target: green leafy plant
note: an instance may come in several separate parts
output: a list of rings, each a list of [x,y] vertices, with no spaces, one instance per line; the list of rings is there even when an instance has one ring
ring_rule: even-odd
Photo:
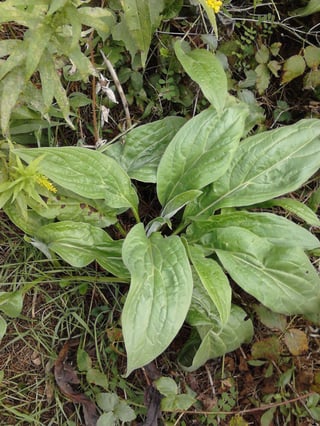
[[[5,60],[1,59],[0,85],[1,99],[0,110],[2,134],[8,134],[10,118],[18,100],[23,100],[31,110],[39,112],[43,118],[50,121],[50,110],[54,97],[65,120],[73,127],[70,117],[70,104],[65,90],[60,80],[59,71],[67,60],[72,65],[80,80],[86,80],[90,74],[97,75],[97,72],[87,56],[81,49],[82,25],[95,29],[103,41],[109,35],[115,22],[113,14],[109,9],[104,8],[84,6],[84,2],[80,1],[28,1],[30,2],[6,0],[0,4],[0,24],[14,22],[23,28],[23,39],[15,38],[0,41],[0,58],[8,58]],[[31,79],[37,71],[39,75],[37,82],[42,85],[40,90]]]
[[[9,198],[3,206],[10,219],[33,237],[31,242],[51,257],[54,252],[73,266],[82,267],[95,260],[117,281],[131,282],[122,313],[122,330],[127,353],[127,375],[150,362],[168,347],[186,320],[194,329],[179,358],[186,369],[194,370],[211,358],[220,356],[250,340],[253,334],[253,326],[244,309],[231,303],[231,280],[272,311],[287,314],[314,314],[318,312],[320,299],[320,280],[307,255],[319,249],[319,240],[306,229],[283,217],[258,211],[264,203],[297,189],[318,170],[320,162],[320,120],[307,119],[286,127],[247,136],[252,126],[246,105],[228,94],[226,75],[218,59],[210,52],[199,49],[191,51],[186,43],[177,40],[174,52],[191,78],[197,82],[211,106],[186,122],[176,117],[169,117],[159,122],[137,127],[128,133],[125,144],[118,142],[93,152],[79,147],[29,149],[15,148],[10,153],[29,165],[36,161],[37,172],[51,180],[58,192],[48,191],[43,203],[32,201],[23,219],[16,204]],[[139,197],[131,179],[154,184],[161,209],[159,216],[146,223],[139,210]],[[136,223],[128,232],[119,221],[119,215],[129,210]],[[319,221],[309,207],[297,202],[295,212],[309,213],[318,225]],[[80,214],[74,219],[74,210],[70,209],[61,217],[70,200],[76,200],[74,207]],[[109,221],[100,221],[97,211]],[[113,226],[117,232],[109,233],[108,226]],[[4,184],[11,177],[3,176]]]

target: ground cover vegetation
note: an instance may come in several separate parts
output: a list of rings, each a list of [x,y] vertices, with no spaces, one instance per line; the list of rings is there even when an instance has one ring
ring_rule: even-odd
[[[320,91],[319,4],[315,1],[152,1],[6,0],[0,3],[0,162],[1,254],[0,333],[1,343],[0,424],[71,425],[165,424],[170,425],[316,424],[320,419],[320,379],[319,350],[320,296],[318,227],[320,144]]]

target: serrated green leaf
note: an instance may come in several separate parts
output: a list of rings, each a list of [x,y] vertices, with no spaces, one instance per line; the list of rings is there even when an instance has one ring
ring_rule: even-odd
[[[223,230],[233,226],[240,227],[249,231],[271,243],[283,247],[300,247],[305,250],[312,250],[319,247],[320,243],[317,237],[307,230],[291,221],[283,217],[268,213],[259,213],[240,211],[228,213],[220,215],[215,215],[207,218],[203,217],[195,218],[192,224],[188,227],[186,236],[189,244],[200,244],[207,249],[212,250],[215,245],[215,240],[217,236],[216,232],[219,228],[223,233]]]
[[[264,45],[261,45],[261,46],[257,51],[255,55],[255,57],[256,61],[260,64],[267,64],[269,60],[270,55],[270,51],[268,47]]]
[[[111,145],[104,150],[105,154],[112,157],[117,160],[126,171],[131,178],[144,182],[151,182],[155,184],[158,165],[163,154],[169,143],[178,131],[186,121],[181,117],[166,117],[166,118],[134,128],[127,135],[125,139],[125,143],[118,142]]]
[[[162,399],[161,402],[161,408],[163,411],[170,412],[174,412],[178,410],[188,410],[197,400],[193,397],[191,395],[185,394],[181,394],[177,395],[171,395]]]
[[[320,280],[310,261],[301,248],[275,246],[245,229],[233,226],[227,229],[217,230],[215,246],[219,259],[234,281],[263,304],[273,311],[289,315],[318,311],[320,302]]]
[[[114,240],[102,229],[91,225],[87,223],[66,221],[48,224],[38,229],[34,236],[37,240],[46,245],[48,249],[58,254],[60,257],[73,266],[78,267],[82,267],[87,265],[95,260],[108,271],[114,275],[120,277],[127,277],[128,275],[121,258],[122,240]]]
[[[303,87],[304,89],[313,90],[320,86],[320,70],[318,69],[313,69],[307,73],[304,78],[303,83]]]
[[[247,110],[243,105],[236,105],[226,109],[221,116],[212,108],[207,109],[187,122],[178,132],[170,143],[162,157],[158,168],[157,179],[157,191],[160,202],[164,206],[176,196],[190,190],[198,190],[219,178],[227,170],[244,130],[244,126]]]
[[[293,191],[300,187],[304,182],[318,170],[320,162],[320,121],[316,119],[306,119],[292,125],[269,131],[259,133],[244,140],[239,146],[229,168],[225,174],[215,182],[207,187],[202,195],[193,203],[186,207],[185,217],[199,215],[207,212],[208,214],[217,208],[247,206],[268,200]]]
[[[204,95],[218,112],[220,114],[224,108],[228,94],[227,87],[227,77],[220,62],[214,54],[204,49],[196,49],[192,51],[185,51],[184,47],[190,48],[185,42],[177,41],[174,45],[175,52],[182,65],[191,78],[198,83]]]
[[[136,417],[134,410],[124,401],[122,399],[117,405],[114,410],[114,413],[118,419],[122,422],[132,422]]]
[[[188,245],[188,252],[193,265],[199,277],[202,284],[206,290],[217,310],[219,314],[222,325],[226,324],[229,320],[231,305],[231,288],[228,279],[217,262],[204,256],[202,250],[198,247]]]
[[[318,217],[308,206],[297,200],[289,198],[282,198],[269,201],[265,203],[264,202],[264,206],[269,207],[277,206],[282,208],[295,215],[310,225],[320,227],[320,221]],[[296,241],[296,233],[295,236]]]
[[[129,177],[116,161],[111,158],[106,156],[99,152],[77,147],[66,147],[62,148],[50,148],[20,149],[15,151],[20,158],[27,162],[31,162],[33,159],[43,155],[43,157],[39,165],[39,172],[46,176],[55,183],[81,196],[91,199],[105,199],[107,204],[112,208],[131,208],[137,211],[138,200],[137,195],[132,185]]]
[[[293,55],[286,60],[283,65],[283,73],[281,81],[282,85],[283,84],[287,83],[298,77],[304,73],[306,66],[306,64],[302,56],[298,55]]]
[[[108,382],[106,375],[97,369],[93,368],[89,368],[86,375],[86,379],[88,383],[97,385],[107,390],[109,385]]]
[[[311,46],[307,46],[304,50],[304,58],[308,67],[312,69],[318,67],[320,64],[320,49],[319,47]]]
[[[263,94],[268,87],[270,82],[270,73],[267,65],[265,64],[260,64],[255,68],[256,76],[256,86],[258,91],[260,95]]]
[[[127,298],[123,309],[122,320],[123,333],[128,357],[127,376],[135,369],[144,366],[164,351],[176,335],[183,323],[190,305],[192,292],[192,275],[186,252],[181,240],[175,236],[164,238],[158,233],[153,233],[150,238],[147,238],[142,224],[138,224],[128,233],[123,246],[123,259],[131,274],[131,283]]]

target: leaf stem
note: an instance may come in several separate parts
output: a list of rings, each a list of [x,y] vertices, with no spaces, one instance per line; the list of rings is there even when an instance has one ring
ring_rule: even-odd
[[[127,233],[125,229],[123,227],[120,222],[118,222],[114,225],[115,227],[118,231],[119,231],[122,236],[126,237]]]

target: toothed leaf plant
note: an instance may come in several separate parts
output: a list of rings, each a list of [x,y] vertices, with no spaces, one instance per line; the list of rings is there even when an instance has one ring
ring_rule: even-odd
[[[171,117],[134,128],[127,134],[125,143],[115,143],[96,151],[78,147],[26,149],[16,146],[10,149],[10,160],[16,166],[8,169],[5,155],[0,158],[4,166],[0,184],[2,206],[9,218],[27,233],[32,243],[49,256],[56,254],[73,266],[82,267],[95,260],[113,277],[130,284],[122,315],[123,335],[127,353],[127,375],[152,361],[170,345],[185,321],[192,326],[192,332],[179,357],[181,364],[191,372],[211,358],[221,356],[252,339],[253,325],[244,309],[232,303],[232,289],[235,284],[273,311],[289,315],[298,314],[311,315],[320,312],[320,279],[307,255],[319,253],[319,241],[306,227],[262,209],[278,203],[314,226],[320,225],[317,216],[302,203],[286,201],[282,196],[297,189],[318,170],[320,163],[320,119],[304,119],[292,125],[248,136],[250,119],[247,105],[228,94],[226,76],[218,59],[208,51],[198,49],[191,51],[183,41],[176,41],[175,46],[176,54],[185,70],[199,85],[211,106],[187,121],[177,117]],[[160,215],[146,224],[139,217],[139,197],[132,180],[154,184],[161,207]],[[118,216],[130,209],[136,222],[129,230],[124,230],[118,222]],[[113,239],[108,227],[117,228],[123,238]]]

